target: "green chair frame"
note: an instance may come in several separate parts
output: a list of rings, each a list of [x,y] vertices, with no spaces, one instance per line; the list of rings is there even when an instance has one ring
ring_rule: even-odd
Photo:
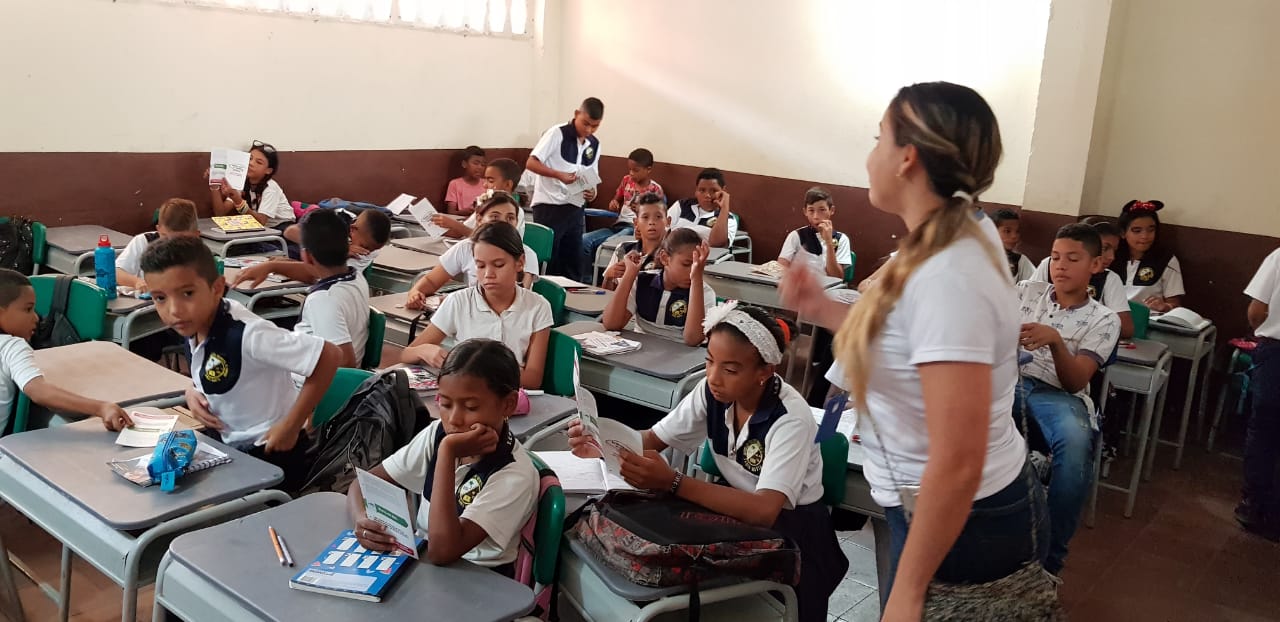
[[[368,329],[368,333],[361,365],[363,369],[370,370],[377,368],[381,362],[382,352],[382,346],[385,339],[386,325],[386,315],[376,308],[370,307]]]
[[[331,419],[340,411],[363,382],[374,375],[372,371],[350,368],[339,368],[336,373],[332,382],[313,413],[312,420],[313,427],[318,427]]]
[[[857,257],[855,252],[850,251],[850,264],[844,269],[843,281],[847,284],[852,284],[855,276],[855,269]]]
[[[524,243],[536,253],[540,266],[545,266],[552,256],[554,239],[554,233],[550,228],[540,224],[526,221],[523,236]]]
[[[72,282],[66,315],[72,325],[84,341],[99,340],[105,335],[105,319],[108,301],[106,292],[94,285],[77,279]],[[30,281],[35,292],[36,298],[35,310],[42,318],[49,313],[52,305],[52,297],[56,287],[57,275],[39,275],[30,277]]]
[[[542,387],[547,394],[565,397],[575,397],[577,388],[573,379],[575,362],[582,357],[582,345],[570,336],[555,330],[551,330],[549,335]]]
[[[539,278],[532,285],[532,291],[540,295],[547,300],[551,307],[554,326],[560,326],[566,323],[566,308],[567,292],[559,285],[546,279]]]
[[[533,579],[538,586],[551,586],[557,581],[556,570],[562,538],[565,527],[566,501],[563,489],[558,485],[549,486],[539,499],[534,537]],[[535,453],[528,451],[528,455],[537,470],[541,470],[548,467]]]
[[[847,468],[849,440],[843,434],[835,433],[820,443],[820,450],[822,458],[822,482],[824,490],[822,498],[823,503],[831,507],[836,507],[843,503],[845,495],[845,479]],[[722,476],[715,462],[710,440],[706,440],[699,454],[698,466],[700,470],[714,477]]]
[[[1137,339],[1147,339],[1151,310],[1146,305],[1133,301],[1129,301],[1129,306],[1134,329],[1132,338]]]

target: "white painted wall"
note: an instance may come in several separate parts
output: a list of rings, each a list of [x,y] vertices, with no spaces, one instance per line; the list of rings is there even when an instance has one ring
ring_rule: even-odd
[[[558,71],[557,46],[538,47],[535,37],[513,38],[471,36],[403,27],[307,19],[294,16],[166,4],[143,0],[0,0],[0,79],[4,102],[0,122],[0,151],[99,151],[148,152],[199,151],[263,139],[285,150],[449,148],[470,144],[493,146],[532,145],[537,137],[529,102],[533,97],[535,77]]]
[[[649,147],[661,161],[866,187],[864,163],[885,106],[900,86],[920,81],[945,80],[971,85],[986,97],[999,117],[1006,153],[988,200],[1021,205],[1031,144],[1049,8],[1049,0],[934,0],[886,1],[812,0],[782,3],[771,0],[650,0],[640,3],[564,0],[560,110],[541,121],[544,126],[564,120],[583,97],[595,95],[605,100],[606,112],[600,136],[605,154],[623,156],[635,147]]]

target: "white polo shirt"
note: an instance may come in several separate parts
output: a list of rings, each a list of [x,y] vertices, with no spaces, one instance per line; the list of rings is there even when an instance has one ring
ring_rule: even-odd
[[[509,347],[523,367],[526,360],[528,347],[533,333],[552,327],[553,319],[550,304],[540,295],[520,287],[516,287],[516,298],[512,305],[500,315],[495,313],[484,298],[482,288],[470,287],[452,293],[445,298],[438,310],[430,317],[430,323],[457,342],[475,338],[486,338],[500,341]]]
[[[1108,269],[1103,271],[1106,275],[1102,292],[1096,300],[1100,302],[1107,308],[1118,314],[1130,312],[1129,301],[1126,295],[1124,286],[1118,274]],[[1037,267],[1029,280],[1044,283],[1050,283],[1049,272],[1050,257],[1046,257]]]
[[[224,300],[206,340],[197,345],[194,338],[188,340],[192,352],[191,373],[195,386],[208,400],[211,412],[227,426],[221,433],[223,441],[228,444],[261,441],[271,426],[287,414],[294,404],[299,392],[290,375],[310,376],[321,355],[325,340],[318,337],[289,331],[251,313],[238,301]]]
[[[785,260],[789,262],[802,261],[814,271],[819,274],[826,275],[826,254],[828,250],[828,244],[818,236],[819,243],[821,247],[821,254],[814,255],[802,246],[800,236],[800,230],[796,229],[789,233],[785,239],[778,260]],[[852,260],[848,236],[841,234],[836,242],[835,256],[838,265],[846,267],[852,264]]]
[[[785,413],[772,424],[763,441],[764,458],[757,475],[748,470],[732,456],[715,454],[714,459],[723,478],[734,488],[745,491],[773,490],[786,495],[785,510],[817,502],[823,495],[821,451],[816,441],[817,424],[809,407],[802,396],[788,384],[782,382],[779,397]],[[652,427],[653,433],[667,445],[693,455],[708,436],[708,407],[706,382],[704,378],[681,401],[674,410]],[[736,431],[732,407],[723,411],[728,431],[727,448],[736,456],[749,442],[747,425]],[[752,421],[768,413],[753,413]]]
[[[1164,271],[1156,282],[1148,285],[1141,285],[1135,284],[1136,275],[1140,270],[1140,260],[1128,261],[1124,282],[1126,293],[1129,300],[1144,304],[1146,299],[1152,296],[1160,296],[1166,298],[1186,295],[1179,260],[1175,257],[1171,257]]]
[[[292,222],[296,220],[293,210],[284,192],[275,180],[268,180],[257,209],[258,212],[268,217],[267,227],[273,227],[286,222]]]
[[[367,255],[356,257],[350,257],[347,261],[347,265],[353,268],[358,272],[362,273],[375,261],[381,250],[382,249],[376,249],[370,251]]]
[[[539,488],[538,472],[517,440],[513,452],[514,461],[491,474],[480,491],[459,516],[482,528],[487,536],[477,546],[464,554],[461,558],[486,567],[493,567],[512,562],[517,558],[520,531],[535,510]],[[440,424],[438,420],[432,422],[406,445],[383,461],[382,465],[392,479],[402,487],[420,496],[425,489],[428,466],[434,452],[434,439]],[[427,534],[430,511],[430,499],[423,497],[417,515],[417,523],[422,533]],[[468,465],[456,465],[455,470],[455,486],[462,486]],[[448,465],[437,464],[437,468],[444,468]]]
[[[43,375],[34,363],[33,350],[29,342],[16,336],[0,334],[0,431],[6,427],[18,394],[33,380]]]
[[[670,223],[669,229],[682,228],[688,228],[696,230],[705,241],[708,237],[718,217],[720,213],[716,210],[703,210],[695,199],[686,199],[671,206],[668,211],[668,216]],[[727,233],[730,246],[733,242],[738,228],[737,218],[730,218]],[[684,218],[682,214],[681,205],[686,202],[690,202],[693,214],[693,219]]]
[[[529,155],[536,157],[542,164],[555,171],[579,174],[583,168],[589,168],[595,171],[598,177],[599,154],[598,140],[591,138],[579,141],[575,159],[567,159],[563,156],[566,149],[564,144],[565,134],[564,123],[552,127],[545,131]],[[531,200],[532,205],[546,204],[582,206],[585,202],[584,192],[570,192],[567,184],[555,178],[534,174],[533,194]],[[568,132],[576,136],[576,131],[571,126]]]
[[[474,285],[477,279],[477,269],[474,258],[474,241],[470,239],[463,239],[451,247],[440,258],[439,263],[451,276],[465,275],[464,283],[469,286]],[[539,263],[535,252],[528,246],[524,244],[524,271],[535,276],[539,275]]]
[[[369,310],[369,286],[359,271],[352,271],[349,278],[345,275],[336,278],[322,279],[316,283],[305,298],[299,321],[294,328],[295,332],[317,336],[337,346],[350,343],[355,351],[357,367],[363,359],[368,338]],[[302,378],[295,378],[300,387]]]
[[[1262,324],[1254,331],[1256,336],[1274,339],[1280,339],[1280,248],[1266,257],[1243,292],[1253,299],[1268,305],[1268,315]]]
[[[1025,280],[1017,286],[1020,302],[1021,322],[1049,325],[1061,334],[1068,351],[1073,357],[1084,351],[1101,367],[1110,358],[1116,347],[1120,333],[1120,322],[1115,313],[1101,303],[1088,297],[1084,304],[1067,308],[1058,305],[1052,284]],[[1021,375],[1033,378],[1062,389],[1051,351],[1047,346],[1031,351],[1032,361],[1020,367]],[[1093,426],[1097,428],[1096,412],[1087,385],[1074,395],[1083,401],[1090,415]]]
[[[126,273],[139,278],[143,277],[140,262],[141,257],[151,242],[149,238],[154,237],[158,239],[158,233],[152,232],[146,232],[133,237],[116,259],[116,267]]]
[[[686,289],[666,290],[662,283],[663,269],[657,269],[639,273],[627,300],[627,309],[633,317],[638,332],[660,336],[684,344],[684,319],[687,315],[690,290]],[[716,305],[716,295],[713,289],[703,281],[704,313],[711,310]],[[649,288],[649,292],[641,292],[641,288]]]

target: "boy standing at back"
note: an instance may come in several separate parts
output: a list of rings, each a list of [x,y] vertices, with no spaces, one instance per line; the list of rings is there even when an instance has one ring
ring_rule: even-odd
[[[155,231],[142,233],[132,239],[119,256],[116,263],[117,283],[144,293],[147,289],[140,266],[140,258],[150,244],[158,239],[181,236],[199,237],[198,218],[197,208],[193,202],[185,199],[172,198],[165,201],[159,209]]]
[[[191,350],[191,371],[194,387],[187,390],[186,403],[192,414],[206,426],[208,433],[237,449],[283,468],[285,480],[281,488],[289,493],[300,489],[307,471],[303,430],[335,375],[341,355],[337,347],[315,336],[291,332],[255,315],[238,302],[223,299],[227,283],[218,273],[213,255],[198,238],[172,238],[159,241],[149,247],[140,261],[158,313],[165,324],[187,339]],[[300,390],[294,383],[292,374],[305,377]]]
[[[318,276],[304,300],[300,318],[294,329],[298,333],[317,336],[338,347],[341,353],[340,367],[359,368],[364,355],[368,337],[369,307],[369,288],[361,273],[347,263],[347,226],[341,217],[332,210],[318,210],[307,215],[301,225],[303,262]]]
[[[582,282],[581,265],[582,242],[584,222],[584,204],[597,196],[595,186],[583,189],[576,184],[580,172],[589,168],[598,179],[599,140],[594,137],[603,117],[604,105],[598,98],[590,97],[583,101],[569,123],[550,128],[541,137],[528,158],[526,168],[535,175],[532,205],[535,223],[549,227],[554,233],[551,259],[548,263],[548,274],[564,276]]]
[[[1030,428],[1039,430],[1052,456],[1048,500],[1051,535],[1045,569],[1058,575],[1063,567],[1069,541],[1074,534],[1092,482],[1094,441],[1098,422],[1094,406],[1088,394],[1090,377],[1113,355],[1121,326],[1114,312],[1090,297],[1087,290],[1091,276],[1101,263],[1101,239],[1091,226],[1073,223],[1059,229],[1051,253],[1050,275],[1053,283],[1025,281],[1018,285],[1022,315],[1021,347],[1032,354],[1032,360],[1022,367],[1020,384],[1015,394],[1014,417],[1020,420],[1025,406]]]

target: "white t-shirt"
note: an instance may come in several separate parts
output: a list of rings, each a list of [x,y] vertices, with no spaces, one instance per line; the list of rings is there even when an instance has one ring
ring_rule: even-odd
[[[683,228],[689,228],[697,231],[704,240],[708,239],[712,228],[718,218],[719,211],[715,210],[703,210],[695,200],[687,199],[671,206],[668,211],[668,216],[670,223],[670,229]],[[727,246],[732,244],[738,228],[737,219],[731,217],[727,227],[727,235],[729,242]],[[690,202],[694,218],[690,220],[682,217],[681,203]]]
[[[463,239],[451,247],[440,257],[439,263],[451,276],[465,275],[464,283],[469,286],[476,284],[477,270],[473,254],[474,241],[470,239]],[[524,244],[524,271],[535,276],[539,275],[539,269],[537,255],[530,247]]]
[[[148,237],[150,233],[143,233],[137,235],[132,238],[121,253],[117,256],[116,263],[117,269],[121,270],[130,275],[140,278],[142,277],[142,271],[140,265],[140,260],[143,254],[150,243]]]
[[[817,424],[809,407],[802,396],[791,386],[783,382],[779,397],[786,412],[771,425],[763,441],[764,458],[758,475],[749,471],[733,457],[715,454],[714,458],[721,475],[734,488],[745,491],[773,490],[786,495],[785,510],[817,502],[823,495],[821,450],[815,440]],[[706,397],[706,380],[702,379],[681,401],[674,410],[652,427],[653,433],[667,445],[692,455],[707,438],[708,403]],[[728,431],[728,449],[735,455],[749,442],[747,426],[735,433],[732,407],[723,413]]]
[[[1130,309],[1124,286],[1118,274],[1108,269],[1104,271],[1106,278],[1101,295],[1097,299],[1106,307],[1116,313],[1129,313]],[[1046,257],[1037,267],[1029,280],[1037,282],[1050,283],[1049,272],[1050,257]]]
[[[1115,313],[1101,303],[1088,297],[1084,304],[1068,308],[1059,307],[1052,284],[1033,281],[1024,281],[1018,285],[1022,323],[1034,323],[1046,325],[1058,331],[1072,357],[1084,351],[1101,367],[1110,358],[1116,347],[1120,333],[1120,322]],[[1062,389],[1051,350],[1046,346],[1030,352],[1033,360],[1021,367],[1020,372],[1024,376],[1036,379]],[[1083,401],[1091,417],[1092,426],[1097,429],[1097,416],[1087,385],[1074,395]]]
[[[666,290],[662,281],[663,270],[657,269],[639,273],[627,300],[627,309],[632,315],[638,332],[660,336],[684,344],[684,327],[683,320],[687,315],[690,290],[686,289]],[[716,305],[716,295],[713,289],[703,281],[703,297],[704,315]],[[642,293],[640,288],[649,288],[650,291]]]
[[[1014,283],[1031,280],[1036,271],[1036,267],[1025,254],[1019,254],[1019,257],[1017,273],[1013,275]]]
[[[239,302],[225,299],[207,339],[198,345],[193,338],[188,340],[192,354],[191,374],[197,390],[206,396],[211,410],[227,427],[220,432],[226,444],[260,441],[273,424],[286,415],[293,406],[299,391],[291,375],[310,376],[321,355],[325,341],[318,337],[289,331],[251,313]],[[242,325],[242,335],[238,348],[227,336],[235,333],[236,325]]]
[[[518,553],[520,531],[535,509],[539,487],[538,472],[517,440],[513,452],[514,461],[490,475],[484,485],[460,516],[482,528],[487,536],[479,545],[464,554],[462,558],[485,567],[494,567],[515,561]],[[428,466],[434,451],[434,439],[440,423],[434,420],[407,444],[383,461],[382,465],[392,479],[402,487],[421,496],[425,489]],[[422,533],[427,533],[430,513],[430,499],[423,497],[418,511],[417,522]],[[455,486],[461,487],[467,482],[461,481],[468,471],[468,464],[455,467]],[[438,469],[447,465],[437,464]]]
[[[920,265],[907,281],[904,292],[887,317],[885,324],[873,347],[874,365],[869,376],[867,402],[870,416],[859,418],[859,430],[865,451],[864,471],[876,502],[887,508],[901,505],[897,485],[919,484],[929,451],[923,394],[918,366],[938,362],[965,362],[991,365],[992,371],[986,456],[981,483],[974,500],[987,497],[1009,484],[1020,472],[1027,455],[1026,445],[1011,415],[1017,377],[1017,344],[1020,327],[1018,302],[1002,252],[995,266],[987,247],[980,240],[966,237],[957,241]],[[837,386],[848,385],[838,364],[833,366],[827,377],[838,379]],[[892,461],[892,475],[883,456],[881,442]],[[878,433],[871,427],[870,417],[875,418]]]
[[[540,295],[520,287],[516,287],[516,297],[512,305],[499,316],[492,310],[479,287],[469,287],[449,294],[430,318],[430,324],[441,330],[447,337],[459,342],[474,338],[486,338],[500,341],[509,347],[523,367],[526,360],[528,347],[533,333],[552,327],[553,319],[550,304]]]
[[[266,226],[273,227],[285,222],[294,222],[295,216],[292,207],[282,189],[275,180],[268,180],[257,209],[258,212],[269,217]]]
[[[566,160],[563,155],[564,125],[556,125],[545,131],[529,155],[535,157],[544,165],[555,171],[581,174],[581,170],[585,168],[593,169],[598,177],[599,153],[594,153],[599,147],[592,146],[593,138],[579,141],[576,160]],[[575,205],[580,206],[586,202],[583,191],[570,192],[568,185],[558,179],[534,174],[534,187],[531,204]]]
[[[796,261],[797,254],[814,272],[826,275],[826,255],[829,246],[819,237],[822,253],[818,255],[808,252],[801,244],[799,230],[792,230],[785,239],[778,260]],[[852,264],[848,235],[840,235],[836,242],[835,257],[838,265],[846,267]]]
[[[350,343],[354,349],[357,367],[363,359],[368,338],[369,311],[369,287],[362,274],[356,270],[351,279],[341,279],[326,288],[322,288],[328,279],[323,279],[315,284],[320,288],[310,292],[305,298],[299,321],[294,328],[296,332],[320,337],[332,344],[339,346]],[[294,378],[300,385],[302,378]]]
[[[1154,283],[1149,285],[1135,285],[1134,281],[1140,269],[1140,262],[1136,260],[1128,261],[1124,284],[1128,300],[1141,303],[1151,296],[1160,296],[1166,298],[1186,295],[1180,265],[1176,257],[1171,257],[1165,269],[1158,280]]]
[[[353,268],[358,272],[363,273],[376,259],[382,249],[375,249],[370,251],[367,255],[347,258],[347,265]]]
[[[0,431],[6,427],[18,394],[33,380],[44,375],[35,365],[32,346],[26,340],[12,335],[0,334]]]
[[[1280,248],[1266,257],[1243,292],[1253,299],[1268,305],[1268,315],[1266,319],[1254,332],[1258,336],[1273,339],[1280,339]]]

